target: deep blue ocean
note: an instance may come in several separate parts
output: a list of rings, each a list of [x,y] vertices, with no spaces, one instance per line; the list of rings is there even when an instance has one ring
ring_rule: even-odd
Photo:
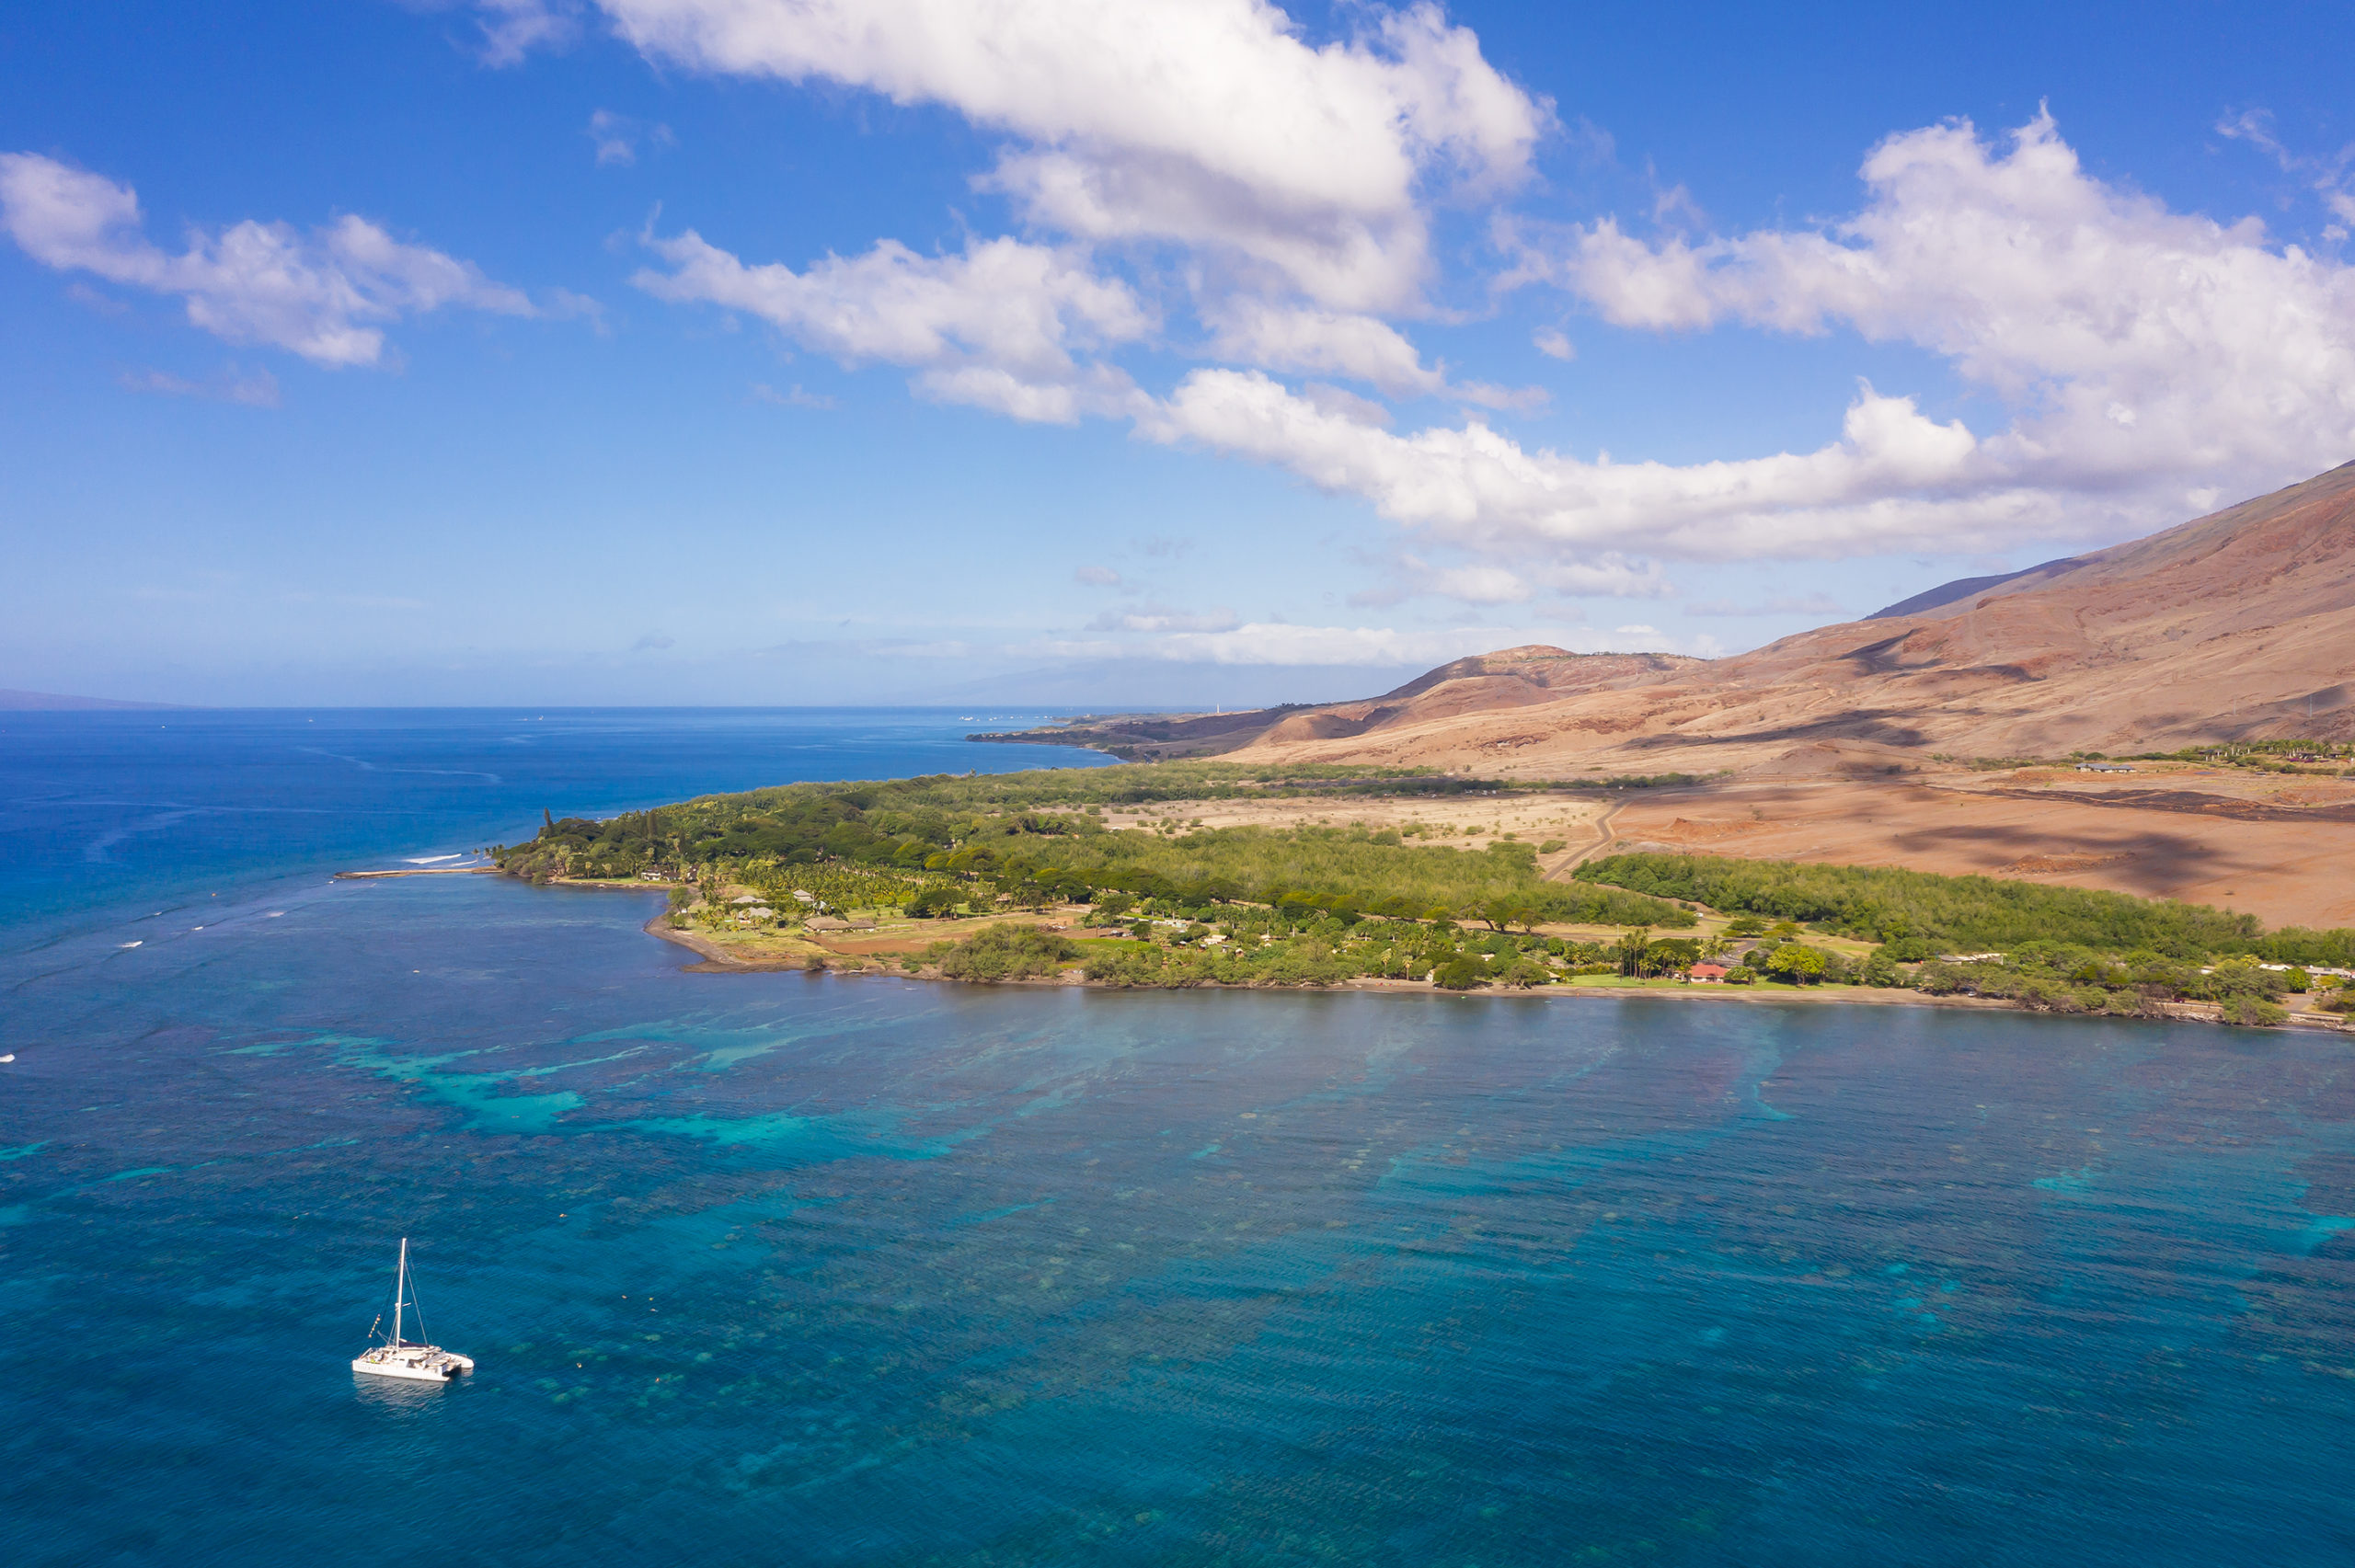
[[[964,742],[961,714],[547,713],[0,715],[0,1539],[21,1564],[2346,1564],[2355,1553],[2355,1052],[2339,1037],[1907,1009],[1533,998],[993,990],[837,975],[696,975],[639,928],[660,898],[458,876],[331,884],[334,868],[394,865],[528,835],[542,811],[592,815],[760,783],[1097,761]],[[479,1363],[456,1387],[362,1386],[350,1371],[407,1234],[434,1338]]]

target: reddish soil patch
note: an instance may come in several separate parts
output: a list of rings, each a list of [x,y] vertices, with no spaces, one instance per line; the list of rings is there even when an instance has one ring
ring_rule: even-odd
[[[2305,810],[2185,792],[2137,791],[2094,795],[2055,791],[1947,788],[1895,780],[1731,784],[1702,790],[1645,794],[1630,798],[1613,821],[1614,841],[1750,858],[1898,866],[1941,874],[2018,877],[2215,905],[2257,914],[2269,925],[2355,926],[2355,825],[2343,807]],[[1707,830],[1746,818],[1758,826],[1733,833]]]

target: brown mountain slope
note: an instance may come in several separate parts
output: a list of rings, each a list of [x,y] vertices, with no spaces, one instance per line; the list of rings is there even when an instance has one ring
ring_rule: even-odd
[[[1974,770],[1969,759],[2170,750],[2193,742],[2297,736],[2355,740],[2355,464],[2140,541],[1979,584],[1947,584],[1865,621],[1819,629],[1717,662],[1522,647],[1444,665],[1376,700],[1240,715],[1133,716],[1009,738],[1075,740],[1143,757],[1225,753],[1240,762],[1418,764],[1532,781],[1689,772],[1707,783],[1611,795],[1597,841],[1564,849],[1556,868],[1589,849],[1645,847],[2028,878],[2245,909],[2275,924],[2355,925],[2355,782],[2190,764],[2143,765],[2121,778],[2047,768]]]
[[[2194,742],[2296,736],[2355,739],[2355,464],[2130,544],[2031,569],[1951,600],[1933,589],[1930,608],[1820,629],[1722,661],[1591,667],[1593,681],[1514,687],[1474,659],[1431,672],[1416,701],[1462,692],[1453,712],[1405,704],[1344,704],[1350,733],[1316,734],[1321,710],[1289,714],[1233,754],[1239,760],[1421,764],[1533,780],[1683,772],[1709,776],[1707,784],[1632,792],[1612,809],[1601,844],[2029,878],[2245,909],[2275,924],[2355,925],[2355,783],[2185,765],[2145,766],[2117,778],[2052,769],[1972,770],[1967,759],[2171,750]],[[1492,658],[1524,665],[1547,650],[1514,649]]]
[[[1262,740],[1269,745],[1356,737],[1379,729],[1438,723],[1471,715],[1557,703],[1571,695],[1657,683],[1704,670],[1707,661],[1678,656],[1646,654],[1580,655],[1542,645],[1528,645],[1445,664],[1381,697],[1360,703],[1331,704],[1297,713],[1269,726]]]
[[[2199,741],[2291,735],[2355,738],[2355,463],[2289,488],[2139,541],[2052,565],[1925,612],[1817,629],[1740,657],[1709,662],[1644,656],[1576,656],[1529,647],[1447,665],[1379,700],[1294,712],[1274,722],[1235,757],[1419,764],[1560,778],[1590,772],[1877,773],[1924,766],[1935,751],[1967,757],[2154,750]]]

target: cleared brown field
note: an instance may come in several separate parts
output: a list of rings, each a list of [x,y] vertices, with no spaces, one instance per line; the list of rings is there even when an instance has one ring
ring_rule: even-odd
[[[1947,875],[1982,874],[2211,904],[2255,914],[2270,925],[2355,926],[2355,814],[2336,807],[2299,809],[2244,796],[2190,789],[2108,792],[1830,779],[1819,781],[1731,782],[1704,789],[1650,792],[1631,798],[1611,820],[1614,845],[1736,857],[1896,866]]]

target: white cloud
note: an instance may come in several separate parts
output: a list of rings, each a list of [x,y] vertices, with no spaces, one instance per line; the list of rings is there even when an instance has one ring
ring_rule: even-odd
[[[1508,559],[1532,555],[1557,567],[1595,566],[1597,553],[1632,548],[1681,556],[1825,555],[1885,546],[1894,539],[1924,544],[1947,539],[1956,522],[1953,507],[1934,498],[1901,509],[1845,506],[1858,491],[1926,489],[1960,472],[1977,444],[1959,421],[1940,425],[1920,415],[1910,399],[1881,397],[1867,386],[1848,411],[1842,439],[1812,453],[1690,466],[1583,461],[1544,451],[1531,452],[1480,423],[1400,435],[1334,416],[1258,372],[1197,371],[1138,425],[1142,434],[1164,441],[1189,441],[1287,466],[1321,488],[1365,498],[1383,514],[1437,540]]]
[[[1120,587],[1123,579],[1119,572],[1109,567],[1088,565],[1076,568],[1074,575],[1076,581],[1086,586],[1111,588]]]
[[[1443,367],[1426,366],[1414,345],[1392,326],[1372,315],[1274,303],[1260,298],[1238,296],[1212,303],[1203,313],[1215,330],[1210,350],[1216,357],[1272,370],[1338,375],[1365,383],[1394,397],[1426,395],[1449,397],[1490,407],[1518,407],[1544,402],[1542,391],[1513,391],[1480,383],[1451,384]]]
[[[1442,393],[1447,384],[1442,372],[1423,365],[1418,349],[1398,331],[1373,315],[1277,305],[1262,299],[1239,298],[1219,303],[1208,314],[1215,331],[1210,351],[1217,357],[1270,369],[1343,376],[1369,383],[1395,396]]]
[[[269,343],[327,366],[374,365],[384,353],[383,325],[451,305],[523,316],[540,314],[523,293],[486,278],[475,266],[428,247],[403,244],[369,221],[349,214],[305,235],[282,223],[242,222],[213,235],[191,228],[188,250],[172,255],[148,241],[133,190],[36,154],[0,154],[0,227],[32,258],[57,270],[87,272],[115,283],[182,298],[190,323],[230,341]]]
[[[1672,639],[1648,626],[1626,626],[1609,633],[1581,632],[1566,639],[1560,629],[1471,626],[1423,629],[1298,625],[1285,623],[1248,623],[1222,631],[1182,631],[1124,641],[1049,640],[1019,651],[1074,658],[1152,658],[1187,663],[1245,665],[1431,667],[1467,655],[1533,643],[1567,647],[1572,651],[1672,651]]]
[[[1316,46],[1269,0],[595,0],[618,33],[656,63],[725,75],[835,84],[952,110],[1004,144],[981,185],[1011,196],[1041,239],[974,239],[957,256],[923,257],[894,241],[807,266],[748,265],[693,234],[649,242],[670,265],[637,280],[658,296],[746,311],[839,361],[905,366],[921,394],[1034,420],[1129,418],[1146,440],[1189,442],[1285,467],[1467,557],[1434,575],[1430,590],[1478,603],[1522,603],[1538,592],[1665,593],[1648,557],[1832,557],[1905,549],[1996,552],[2028,538],[2097,540],[2176,520],[2219,486],[2247,492],[2314,471],[2355,449],[2355,269],[2272,242],[2255,220],[2224,225],[2089,177],[2043,114],[1996,147],[1962,121],[1891,135],[1864,160],[1865,203],[1852,218],[1821,228],[1642,239],[1607,218],[1532,248],[1504,282],[1551,280],[1621,328],[1698,332],[1729,321],[1786,334],[1844,331],[1945,356],[1966,383],[2016,410],[2004,428],[1976,432],[1947,412],[1865,384],[1814,449],[1672,465],[1531,449],[1480,421],[1401,432],[1380,404],[1323,383],[1287,387],[1277,375],[1339,378],[1394,398],[1441,395],[1511,406],[1518,394],[1453,383],[1395,325],[1429,309],[1430,211],[1450,195],[1492,201],[1522,179],[1552,109],[1503,78],[1436,6],[1343,7],[1350,35]],[[1165,399],[1148,396],[1108,356],[1159,333],[1155,280],[1180,277],[1223,368],[1196,369]],[[1680,187],[1655,182],[1654,221],[1704,222]],[[1569,359],[1569,338],[1551,328],[1533,339],[1542,353]]]
[[[488,66],[503,67],[519,63],[535,50],[557,48],[572,41],[579,32],[578,6],[569,0],[473,0],[481,36],[480,58]]]
[[[1694,331],[1729,319],[1795,334],[1850,326],[1870,340],[1913,342],[1948,357],[1961,375],[2022,410],[2011,426],[1986,437],[1862,384],[1835,439],[1810,452],[1682,465],[1587,460],[1522,446],[1479,423],[1400,434],[1342,415],[1256,371],[1198,370],[1139,424],[1141,432],[1282,464],[1322,488],[1368,498],[1384,516],[1500,565],[1590,562],[1604,549],[1692,557],[1839,556],[1901,550],[1986,551],[2025,539],[2119,537],[2212,505],[2218,477],[2247,494],[2344,460],[2355,444],[2355,268],[2269,243],[2254,220],[2225,226],[2093,180],[2041,115],[1998,155],[1961,123],[1891,137],[1865,162],[1870,205],[1835,230],[1643,244],[1606,219],[1538,263],[1617,326]]]
[[[1429,591],[1468,603],[1492,605],[1524,601],[1533,595],[1531,585],[1520,575],[1508,568],[1496,566],[1466,566],[1437,572],[1430,580]]]
[[[1396,308],[1417,301],[1430,266],[1423,195],[1435,181],[1495,189],[1521,180],[1551,109],[1510,83],[1482,58],[1476,39],[1429,4],[1398,12],[1368,6],[1358,36],[1313,48],[1281,10],[1263,0],[1197,0],[1186,5],[1138,5],[1118,0],[598,0],[622,35],[649,56],[708,72],[802,82],[817,77],[874,91],[902,104],[938,103],[1014,140],[985,181],[1017,200],[1034,223],[1092,241],[1162,240],[1223,254],[1233,265],[1333,309]]]
[[[1607,220],[1581,231],[1554,261],[1555,275],[1617,326],[1695,330],[1727,319],[1799,335],[1846,326],[1872,342],[1910,342],[1948,358],[1962,377],[2022,410],[2015,423],[1967,450],[1913,432],[1914,472],[1856,471],[1843,493],[1815,485],[1760,493],[1758,506],[1805,509],[1818,532],[1844,517],[1872,536],[1867,510],[1885,516],[1892,540],[1913,535],[1928,514],[1954,519],[1973,546],[2054,525],[2060,512],[2085,505],[2097,530],[2118,517],[2143,522],[2170,517],[2194,476],[2229,475],[2234,487],[2256,488],[2342,460],[2355,442],[2355,268],[2271,242],[2257,219],[2223,225],[2088,177],[2048,115],[2039,114],[1997,152],[1961,121],[1893,136],[1871,152],[1861,170],[1871,200],[1857,215],[1825,231],[1768,231],[1693,244],[1677,237],[1648,246]]]
[[[1401,554],[1384,584],[1350,595],[1349,603],[1358,606],[1391,606],[1419,596],[1436,596],[1476,605],[1526,604],[1544,589],[1565,597],[1661,598],[1674,590],[1655,562],[1633,560],[1617,552],[1604,552],[1591,558],[1567,561],[1523,556],[1508,564],[1491,562],[1441,567],[1413,554]],[[1559,612],[1539,605],[1533,612],[1553,619]]]
[[[1539,351],[1552,358],[1566,361],[1575,361],[1577,354],[1576,348],[1567,335],[1557,329],[1543,329],[1534,336],[1533,342]]]
[[[1125,375],[1109,365],[1078,363],[1073,352],[1140,338],[1153,329],[1154,320],[1125,283],[1094,275],[1082,257],[1008,238],[974,243],[959,255],[926,258],[890,239],[854,258],[831,256],[799,272],[779,263],[749,266],[690,231],[670,239],[649,237],[647,243],[671,265],[671,271],[642,270],[632,281],[661,299],[711,303],[757,315],[804,346],[851,364],[877,361],[919,369],[918,388],[940,400],[973,404],[1023,419],[1070,423],[1084,413],[1118,414],[1134,407],[1138,396]]]
[[[1606,551],[1580,559],[1541,561],[1526,568],[1530,576],[1543,586],[1565,596],[1605,596],[1622,598],[1664,598],[1675,591],[1655,561],[1631,559],[1617,551]]]
[[[1240,624],[1240,618],[1230,609],[1219,608],[1204,612],[1190,612],[1161,605],[1147,604],[1130,611],[1106,611],[1089,623],[1087,629],[1097,631],[1126,631],[1146,633],[1213,633],[1230,631]]]

